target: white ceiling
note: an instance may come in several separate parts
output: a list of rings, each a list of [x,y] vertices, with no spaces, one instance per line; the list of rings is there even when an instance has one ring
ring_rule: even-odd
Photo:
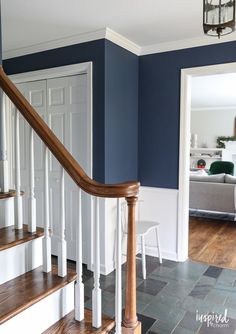
[[[156,0],[88,0],[84,1],[78,0],[2,0],[3,34],[3,45],[4,51],[7,51],[58,39],[96,30],[107,27],[122,35],[142,47],[162,43],[175,42],[179,40],[203,38],[202,23],[202,0],[174,0],[170,1]]]
[[[208,76],[198,77],[193,77],[191,87],[191,100],[192,108],[200,109],[209,108],[213,109],[216,108],[218,109],[223,108],[236,108],[236,73],[232,73],[228,74],[221,74]]]

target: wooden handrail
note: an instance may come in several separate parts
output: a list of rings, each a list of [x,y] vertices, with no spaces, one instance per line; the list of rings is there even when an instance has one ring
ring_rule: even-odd
[[[138,182],[128,182],[117,184],[104,184],[97,182],[89,177],[52,131],[30,104],[20,92],[8,77],[4,71],[2,66],[0,66],[0,86],[30,125],[49,149],[52,152],[59,162],[79,187],[89,194],[100,197],[114,198],[127,197],[125,198],[137,196],[140,186]]]

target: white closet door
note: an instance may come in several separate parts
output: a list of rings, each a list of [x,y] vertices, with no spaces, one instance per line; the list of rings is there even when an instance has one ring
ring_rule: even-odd
[[[72,154],[86,172],[91,176],[91,149],[91,133],[92,129],[91,120],[91,116],[88,112],[88,99],[87,78],[86,74],[79,75],[18,84],[18,87],[43,118],[66,147]],[[51,153],[49,159],[50,212],[50,221],[53,234],[52,239],[52,250],[53,254],[57,255],[57,238],[59,234],[60,209],[60,173],[59,164]],[[65,182],[66,216],[66,227],[67,253],[69,259],[75,259],[75,227],[78,222],[78,187],[66,173]],[[39,140],[35,140],[35,165],[36,169],[35,178],[35,190],[37,201],[37,225],[43,227],[43,148]],[[84,232],[83,259],[83,263],[90,263],[90,245],[91,207],[91,197],[83,193],[82,199],[83,231]],[[23,138],[22,149],[22,166],[21,166],[24,189],[28,194],[29,187],[27,163],[29,155],[29,128],[25,125],[21,127],[21,137]]]
[[[50,127],[60,139],[86,172],[91,175],[91,163],[90,159],[91,151],[91,145],[88,145],[89,141],[87,136],[91,136],[91,130],[88,131],[90,119],[87,106],[87,75],[72,76],[47,80],[47,109]],[[65,183],[66,215],[66,234],[68,258],[75,259],[75,228],[78,223],[78,205],[79,201],[78,194],[78,187],[66,173]],[[51,207],[51,220],[53,223],[53,231],[56,236],[58,235],[58,224],[60,211],[58,210],[60,203],[59,193],[60,179],[60,171],[58,163],[54,157],[50,155],[49,163],[50,169],[49,175]],[[83,252],[84,254],[83,261],[87,264],[90,257],[89,236],[90,232],[91,212],[91,198],[83,193],[82,200],[82,210],[84,239]],[[56,254],[55,242],[54,239],[52,249]]]

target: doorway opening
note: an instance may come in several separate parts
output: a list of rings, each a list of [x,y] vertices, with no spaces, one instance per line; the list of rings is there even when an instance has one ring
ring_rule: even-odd
[[[233,255],[233,248],[236,238],[235,207],[235,190],[236,178],[233,171],[223,170],[216,173],[211,171],[211,163],[217,161],[216,166],[222,166],[222,162],[227,161],[235,162],[236,150],[236,145],[233,141],[236,112],[236,97],[233,90],[232,80],[236,79],[236,63],[209,66],[191,69],[183,69],[181,75],[181,103],[180,138],[179,185],[178,250],[180,260],[184,261],[189,257],[194,260],[228,268],[236,268],[236,259]],[[231,141],[222,144],[219,137],[226,137]]]

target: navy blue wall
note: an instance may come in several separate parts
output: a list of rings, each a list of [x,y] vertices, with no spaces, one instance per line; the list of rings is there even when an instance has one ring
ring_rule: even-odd
[[[179,126],[180,104],[180,72],[182,68],[186,68],[223,63],[236,62],[236,42],[230,42],[221,44],[194,48],[150,55],[140,57],[139,68],[139,93],[139,164],[139,179],[142,185],[178,189],[179,142]]]
[[[105,131],[104,126],[105,122],[104,103],[104,98],[105,94],[104,89],[104,74],[105,68],[104,64],[105,40],[101,40],[50,50],[38,53],[15,58],[2,61],[5,71],[9,74],[13,74],[49,68],[85,62],[92,61],[93,63],[93,170],[94,178],[103,183],[105,179],[105,136],[104,138]]]
[[[131,180],[137,180],[138,176],[138,89],[138,78],[139,57],[120,47],[106,40],[105,45],[105,134],[105,167],[106,183],[110,183],[121,182]]]
[[[89,61],[93,61],[93,167],[94,178],[99,181],[109,183],[121,182],[129,180],[137,179],[138,145],[138,73],[139,61],[137,56],[114,44],[108,41],[102,40],[90,42],[56,49],[24,56],[6,60],[3,63],[5,71],[9,74],[13,74],[37,70]]]

